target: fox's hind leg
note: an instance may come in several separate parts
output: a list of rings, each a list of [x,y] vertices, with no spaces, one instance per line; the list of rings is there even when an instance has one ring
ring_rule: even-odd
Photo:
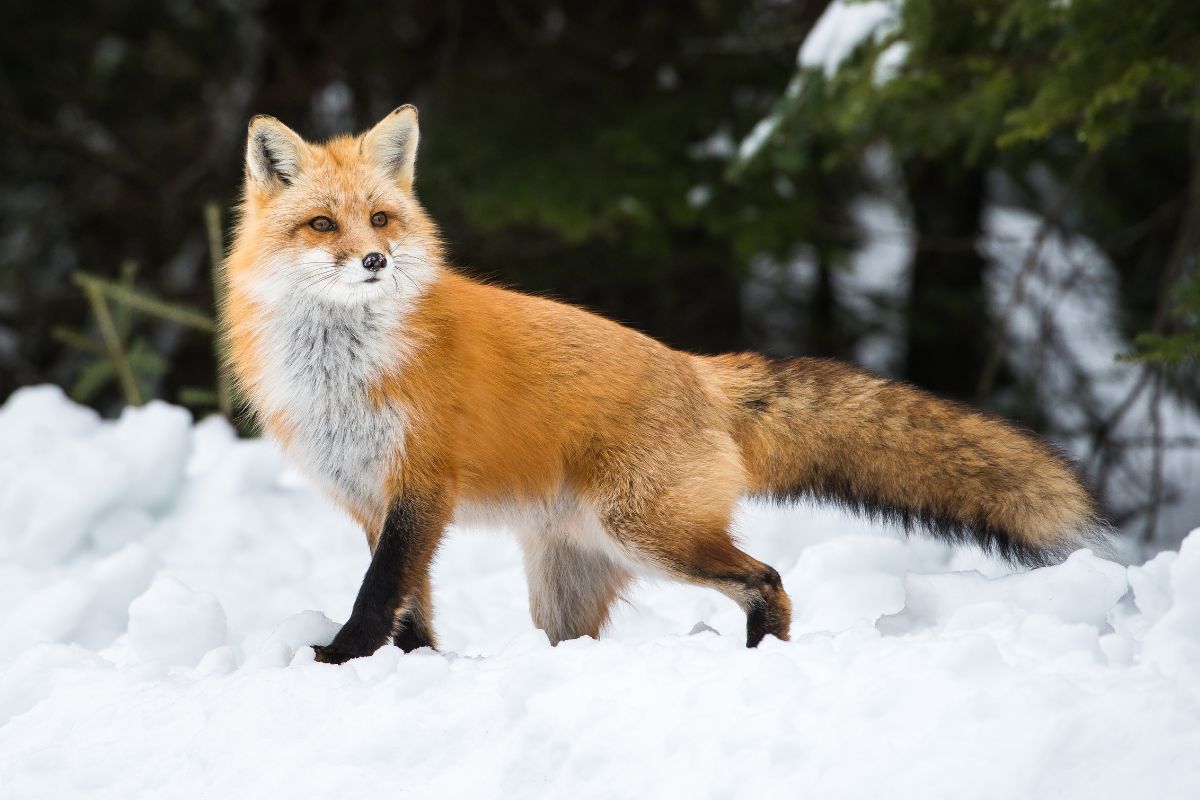
[[[784,640],[788,639],[791,617],[791,605],[777,570],[743,552],[735,545],[726,525],[713,523],[679,528],[654,526],[635,519],[621,521],[613,533],[636,554],[638,559],[683,581],[714,588],[737,602],[747,615],[747,647],[756,647],[768,633]]]
[[[631,577],[626,568],[602,551],[589,548],[543,530],[521,537],[529,590],[530,613],[535,625],[545,631],[552,644],[585,636],[597,638],[608,617],[611,606]]]
[[[738,549],[730,532],[733,508],[744,487],[740,462],[732,452],[732,442],[720,438],[689,450],[686,441],[673,452],[659,454],[662,460],[657,469],[647,470],[644,456],[609,464],[592,479],[590,495],[603,526],[630,558],[658,569],[680,580],[714,588],[737,602],[747,614],[747,647],[756,647],[768,633],[787,640],[791,621],[791,604],[776,570]]]

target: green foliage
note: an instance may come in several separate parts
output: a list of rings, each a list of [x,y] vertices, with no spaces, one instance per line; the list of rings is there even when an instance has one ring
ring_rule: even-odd
[[[103,344],[99,344],[83,333],[64,327],[55,329],[56,339],[83,352],[86,358],[72,386],[71,396],[79,402],[89,402],[110,385],[119,385],[128,405],[140,405],[143,399],[156,396],[159,381],[168,371],[168,362],[149,342],[145,336],[134,332],[134,311],[198,330],[210,336],[216,332],[213,319],[200,311],[164,301],[134,286],[137,264],[128,260],[122,267],[121,278],[114,283],[86,273],[76,273],[75,280],[89,300]],[[203,408],[217,405],[218,391],[186,387],[180,391],[178,400],[186,405]]]
[[[898,157],[958,155],[978,163],[990,150],[1042,142],[1063,131],[1092,149],[1100,148],[1141,122],[1194,117],[1200,110],[1196,76],[1200,74],[1200,18],[1192,0],[1155,0],[1132,7],[1119,0],[1080,0],[1052,4],[1041,0],[905,0],[894,30],[863,42],[857,54],[830,78],[803,70],[774,112],[792,126],[817,127],[844,144],[840,161],[854,157],[865,144],[884,136]],[[884,69],[883,57],[897,54],[896,46],[906,48],[899,68]],[[784,129],[780,129],[797,142],[811,137],[813,133]]]
[[[143,336],[132,340],[126,347],[125,355],[135,378],[140,397],[151,397],[155,395],[158,381],[168,370],[168,362],[162,355],[154,350]],[[111,358],[106,353],[96,355],[86,361],[70,389],[70,396],[80,403],[91,403],[107,386],[118,384],[120,376]]]
[[[166,360],[152,347],[143,335],[135,334],[133,308],[124,304],[117,304],[115,308],[109,308],[102,295],[89,292],[90,284],[85,289],[97,313],[96,323],[103,333],[99,342],[84,333],[63,327],[55,330],[56,339],[83,352],[84,360],[70,389],[71,397],[81,403],[93,402],[100,393],[111,386],[121,388],[130,403],[140,403],[141,398],[154,396],[157,383],[167,368]],[[122,264],[120,278],[111,285],[132,292],[138,269],[136,262],[126,261]]]
[[[1050,4],[1054,9],[1041,14],[1025,13],[1018,17],[1019,30],[1025,38],[1052,36],[1056,42],[1048,51],[1032,95],[1007,115],[1002,144],[1044,139],[1060,128],[1068,128],[1091,149],[1098,148],[1126,132],[1149,113],[1180,117],[1193,116],[1197,113],[1196,75],[1200,67],[1200,51],[1196,47],[1200,18],[1190,0],[1154,0],[1135,7],[1109,0],[1076,0],[1070,3]],[[1032,5],[1025,1],[1016,7]]]
[[[1174,292],[1175,303],[1173,324],[1177,332],[1166,334],[1148,332],[1139,335],[1135,341],[1136,351],[1122,358],[1128,360],[1167,364],[1177,366],[1193,363],[1200,359],[1200,271],[1176,285]]]

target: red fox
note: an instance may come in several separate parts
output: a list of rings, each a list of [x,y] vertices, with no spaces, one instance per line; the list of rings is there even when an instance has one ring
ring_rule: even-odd
[[[792,609],[777,571],[738,549],[729,529],[738,498],[822,499],[929,531],[949,541],[974,543],[1028,565],[1047,564],[1088,543],[1103,546],[1109,529],[1089,492],[1054,448],[1009,423],[846,364],[815,358],[773,359],[754,354],[703,357],[673,350],[645,335],[573,306],[474,282],[447,265],[437,229],[413,193],[419,133],[417,111],[403,105],[363,135],[310,144],[274,118],[258,116],[248,126],[243,210],[226,267],[229,289],[222,311],[236,377],[264,426],[308,473],[363,526],[373,555],[350,616],[330,645],[315,648],[319,660],[338,664],[392,642],[406,651],[434,644],[429,568],[449,523],[482,518],[513,528],[523,551],[532,619],[554,642],[598,634],[637,566],[721,591],[740,605],[747,617],[746,646],[755,646],[768,634],[787,639]]]

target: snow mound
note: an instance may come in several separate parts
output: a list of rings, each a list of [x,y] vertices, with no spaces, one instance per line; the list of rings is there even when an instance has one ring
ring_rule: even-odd
[[[755,651],[742,648],[744,619],[733,604],[711,591],[645,580],[619,608],[606,638],[551,645],[529,622],[519,555],[509,537],[451,534],[435,569],[435,615],[443,651],[403,654],[392,646],[338,668],[314,662],[310,644],[328,641],[347,614],[368,556],[361,532],[289,468],[269,441],[239,441],[219,418],[193,425],[183,410],[155,403],[106,422],[45,387],[18,391],[0,412],[0,797],[221,798],[369,796],[386,788],[415,797],[982,797],[1191,798],[1200,786],[1200,531],[1143,565],[1126,568],[1083,551],[1055,567],[1019,573],[976,552],[951,549],[822,509],[743,508],[738,528],[747,549],[780,569],[796,609],[791,643],[770,639]]]

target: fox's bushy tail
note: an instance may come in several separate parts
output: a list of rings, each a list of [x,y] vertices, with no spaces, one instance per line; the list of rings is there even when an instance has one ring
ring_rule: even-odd
[[[1011,560],[1034,566],[1058,562],[1080,546],[1107,551],[1110,532],[1096,501],[1062,454],[1046,442],[1006,421],[841,362],[809,358],[776,360],[752,354],[706,358],[733,407],[732,432],[740,447],[754,494],[780,500],[811,498],[836,502],[855,511],[925,530],[953,542],[972,541]]]

